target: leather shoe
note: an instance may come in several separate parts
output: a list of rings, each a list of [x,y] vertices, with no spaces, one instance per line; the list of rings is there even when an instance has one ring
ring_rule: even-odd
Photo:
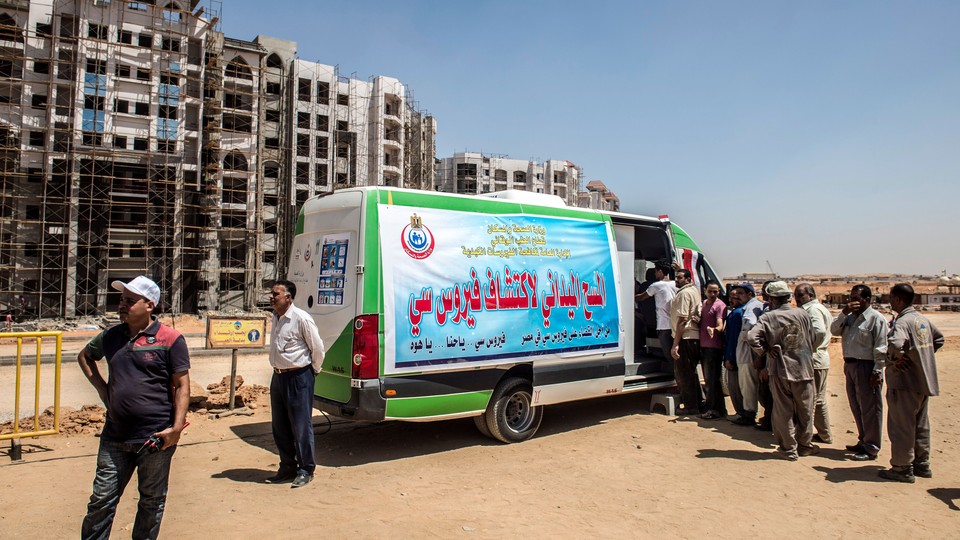
[[[289,482],[295,479],[297,475],[297,471],[284,471],[280,470],[274,475],[265,479],[265,482],[269,484],[277,484]]]
[[[302,487],[310,483],[313,479],[313,474],[309,474],[304,472],[299,472],[296,476],[292,483],[292,488]]]
[[[864,452],[860,452],[853,455],[851,459],[855,461],[873,461],[877,459],[877,455]]]
[[[772,427],[771,423],[765,422],[762,422],[758,423],[754,426],[756,430],[770,432],[772,431]]]
[[[933,476],[932,471],[929,465],[913,465],[913,472],[915,476],[925,478],[932,478]]]
[[[907,469],[903,471],[899,471],[892,469],[885,469],[878,472],[878,476],[885,479],[890,480],[907,483],[915,483],[916,477],[910,469]]]
[[[866,453],[866,449],[862,445],[859,441],[856,445],[846,445],[845,447],[847,451],[855,453]]]
[[[814,434],[813,436],[813,440],[814,442],[818,442],[824,444],[831,444],[833,440],[829,438],[825,439],[818,434]]]
[[[755,425],[755,420],[741,416],[738,416],[732,420],[731,419],[731,423],[742,426],[751,426]]]
[[[820,447],[816,445],[811,445],[809,446],[799,446],[797,452],[799,456],[803,457],[817,455],[820,451]]]

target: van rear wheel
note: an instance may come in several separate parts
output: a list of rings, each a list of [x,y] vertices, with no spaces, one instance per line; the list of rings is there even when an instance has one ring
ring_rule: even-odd
[[[536,432],[542,420],[543,411],[541,407],[532,405],[532,385],[526,379],[513,377],[503,380],[496,388],[484,416],[487,427],[492,437],[506,443],[511,443],[524,441],[532,437]]]
[[[493,437],[487,426],[486,414],[482,414],[473,418],[475,425],[482,435],[491,438]]]

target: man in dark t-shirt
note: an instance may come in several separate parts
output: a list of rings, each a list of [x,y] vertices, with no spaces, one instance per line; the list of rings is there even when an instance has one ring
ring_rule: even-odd
[[[171,459],[184,427],[189,400],[189,354],[183,335],[151,317],[160,297],[159,287],[147,277],[141,275],[128,283],[113,281],[112,286],[122,292],[119,313],[122,323],[99,333],[79,354],[78,361],[84,374],[97,391],[107,410],[107,417],[100,441],[93,491],[81,529],[83,539],[108,538],[120,497],[133,472],[137,471],[140,500],[132,534],[133,538],[157,538],[164,510]],[[107,362],[109,381],[103,380],[96,363],[104,357]]]

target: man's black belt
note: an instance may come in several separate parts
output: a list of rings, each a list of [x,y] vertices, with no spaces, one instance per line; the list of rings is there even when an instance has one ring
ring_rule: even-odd
[[[848,363],[859,362],[867,362],[874,363],[874,360],[870,359],[860,359],[854,358],[844,357],[844,362]]]
[[[274,373],[277,374],[282,374],[296,371],[304,369],[309,366],[308,364],[308,366],[304,366],[291,368],[273,368]]]

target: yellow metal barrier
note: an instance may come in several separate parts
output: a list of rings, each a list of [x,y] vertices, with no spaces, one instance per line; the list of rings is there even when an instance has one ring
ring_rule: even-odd
[[[0,440],[13,440],[16,446],[16,439],[53,435],[59,433],[60,408],[60,390],[62,343],[62,332],[56,331],[45,331],[43,332],[0,332],[0,339],[9,338],[15,338],[17,343],[13,433],[0,434]],[[43,338],[56,338],[54,393],[54,422],[53,429],[41,430],[39,425],[40,407],[40,388],[41,358]],[[20,431],[20,399],[23,340],[36,338],[36,357],[34,408],[34,422],[32,431]]]

